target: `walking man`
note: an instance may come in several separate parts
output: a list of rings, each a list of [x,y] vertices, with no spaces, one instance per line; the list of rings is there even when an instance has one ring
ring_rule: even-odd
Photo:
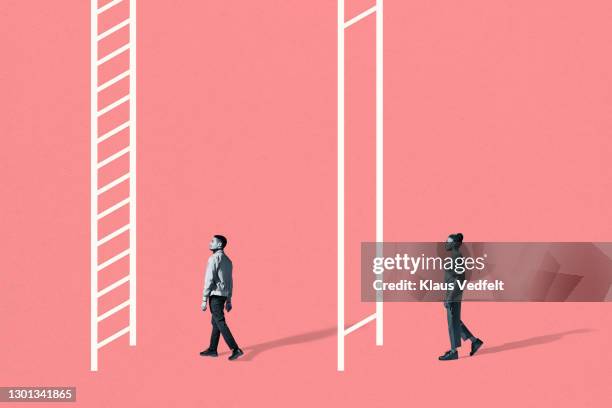
[[[220,337],[222,335],[227,345],[233,351],[228,360],[235,360],[244,354],[237,344],[226,322],[224,314],[224,306],[228,313],[232,310],[232,302],[231,304],[233,286],[232,273],[233,266],[231,260],[223,251],[227,244],[227,239],[221,235],[214,235],[208,247],[213,253],[208,260],[205,278],[202,303],[201,307],[203,311],[206,311],[208,303],[210,307],[212,328],[209,348],[199,353],[201,356],[218,357],[217,349]]]
[[[447,290],[444,302],[444,305],[447,311],[447,318],[451,349],[443,355],[438,357],[441,360],[454,360],[458,358],[457,348],[461,346],[461,340],[471,339],[471,347],[470,356],[474,355],[483,344],[483,341],[473,336],[461,319],[461,309],[462,291],[458,284],[466,279],[464,273],[455,272],[456,259],[463,257],[459,249],[461,247],[463,239],[463,234],[457,233],[449,236],[445,244],[445,250],[450,251],[453,259],[453,269],[445,269],[445,284],[452,284],[453,289]]]

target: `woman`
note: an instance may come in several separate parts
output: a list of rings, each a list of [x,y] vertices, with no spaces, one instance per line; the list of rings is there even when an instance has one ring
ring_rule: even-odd
[[[466,280],[464,272],[457,272],[455,267],[457,258],[463,258],[460,249],[463,239],[463,233],[450,234],[445,244],[445,249],[450,252],[453,259],[453,268],[449,269],[445,269],[445,282],[449,288],[446,293],[444,304],[447,311],[447,318],[451,349],[441,356],[439,356],[439,360],[454,360],[458,358],[457,348],[461,346],[461,339],[465,340],[470,339],[471,343],[471,347],[470,356],[474,355],[483,344],[483,341],[473,336],[472,334],[461,320],[461,309],[462,291],[458,283]]]

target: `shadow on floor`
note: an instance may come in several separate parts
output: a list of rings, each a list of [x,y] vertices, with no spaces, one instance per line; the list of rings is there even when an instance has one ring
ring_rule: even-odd
[[[573,334],[585,333],[595,331],[592,329],[583,328],[581,329],[576,329],[552,334],[537,336],[521,340],[506,343],[491,347],[487,347],[486,339],[484,346],[477,354],[478,355],[497,353],[515,349],[550,343],[560,340],[565,336]]]
[[[316,341],[336,334],[337,330],[336,326],[328,328],[278,339],[242,347],[242,348],[246,354],[238,360],[240,361],[251,361],[259,354],[272,349]],[[229,355],[229,351],[220,354],[220,356]]]
[[[337,328],[334,326],[328,328],[278,339],[243,347],[245,354],[239,361],[250,361],[257,357],[261,353],[277,348],[316,341],[336,334]],[[510,342],[495,346],[487,347],[487,342],[477,354],[478,355],[491,354],[549,343],[557,341],[568,335],[584,333],[595,331],[592,329],[582,328],[552,334],[537,336],[521,340]],[[220,356],[230,355],[229,350],[220,354]]]

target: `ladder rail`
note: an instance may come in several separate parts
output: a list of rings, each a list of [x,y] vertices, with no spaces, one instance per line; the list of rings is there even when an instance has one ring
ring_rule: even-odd
[[[337,367],[338,371],[344,371],[344,357],[345,351],[344,347],[345,323],[344,308],[345,304],[344,293],[344,268],[345,238],[344,234],[345,222],[344,218],[345,194],[344,156],[345,152],[345,135],[344,112],[345,108],[344,93],[344,47],[345,43],[344,38],[344,12],[344,0],[338,0],[338,5],[337,38],[338,42],[337,47],[337,63],[338,67],[337,78],[337,193],[337,274],[338,278],[337,287],[338,310],[337,319]]]
[[[90,367],[91,371],[97,371],[98,367],[98,326],[97,322],[98,310],[98,301],[97,297],[98,287],[98,273],[97,269],[98,247],[97,243],[98,239],[98,225],[97,221],[98,213],[98,173],[97,169],[98,157],[98,122],[97,118],[98,106],[98,97],[97,93],[98,77],[97,63],[98,59],[98,48],[96,39],[98,34],[98,19],[97,0],[92,0],[91,5],[91,31],[90,36],[91,42],[90,46],[91,58],[90,62],[91,66],[91,86],[90,95],[91,121],[90,182],[91,189],[90,194],[91,225],[90,230],[91,235],[90,240],[90,284],[91,288],[90,299]]]
[[[130,13],[129,39],[132,45],[130,49],[129,60],[130,79],[129,86],[130,96],[131,94],[129,105],[131,124],[129,131],[130,148],[129,158],[131,175],[129,183],[131,201],[129,209],[130,235],[129,239],[132,252],[129,260],[130,264],[130,286],[129,290],[130,306],[129,325],[130,329],[129,334],[129,346],[136,346],[136,278],[137,230],[136,223],[137,197],[136,184],[137,176],[136,155],[137,147],[136,132],[137,128],[136,89],[137,74],[136,69],[136,54],[137,50],[136,31],[137,27],[136,4],[136,0],[130,0],[129,15]]]

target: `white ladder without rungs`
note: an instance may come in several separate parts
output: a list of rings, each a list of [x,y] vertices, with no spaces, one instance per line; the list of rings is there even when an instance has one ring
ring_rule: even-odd
[[[98,371],[98,355],[101,348],[124,335],[129,334],[129,345],[136,346],[136,0],[114,0],[106,2],[100,6],[97,0],[91,0],[91,203],[91,316],[90,367],[91,371]],[[129,308],[129,322],[126,327],[103,339],[99,335],[100,323],[116,313]],[[115,161],[129,156],[129,169],[127,173],[104,185],[99,185],[99,173]],[[98,287],[99,278],[110,266],[124,258],[128,258],[129,268],[125,276],[102,288]],[[129,284],[129,296],[127,300],[100,314],[99,307],[100,298],[125,284]],[[124,129],[129,131],[129,144],[121,149],[106,157],[99,157],[99,144],[119,135]],[[100,238],[99,234],[100,222],[108,217],[117,216],[117,211],[125,207],[129,207],[129,219],[125,221],[121,227]],[[123,183],[129,183],[129,196],[100,211],[98,204],[98,198]],[[104,121],[108,114],[126,103],[129,107],[129,114],[121,124],[102,134],[99,133],[100,123]],[[120,73],[102,83],[99,82],[99,71],[108,63],[127,53],[130,61]],[[101,91],[110,90],[125,78],[129,81],[129,90],[127,94],[104,106],[97,106]],[[129,246],[102,262],[99,256],[100,248],[123,234],[129,234]],[[129,31],[129,41],[104,55],[100,55],[99,48],[100,42],[124,31]],[[99,33],[100,22],[107,16],[120,10],[119,5],[129,3],[129,12],[122,21]]]
[[[338,48],[338,156],[338,207],[337,211],[338,217],[337,233],[338,239],[338,259],[337,272],[338,278],[337,357],[337,371],[344,371],[345,365],[345,336],[364,326],[371,321],[376,321],[376,345],[383,346],[383,304],[382,291],[377,291],[376,312],[348,328],[345,327],[345,302],[344,298],[345,286],[345,238],[344,234],[345,214],[345,199],[344,195],[345,177],[344,161],[345,146],[345,94],[345,31],[355,24],[373,14],[376,16],[376,161],[376,228],[377,256],[382,256],[383,228],[383,0],[375,0],[375,5],[347,21],[345,17],[345,0],[338,0],[337,30]]]

